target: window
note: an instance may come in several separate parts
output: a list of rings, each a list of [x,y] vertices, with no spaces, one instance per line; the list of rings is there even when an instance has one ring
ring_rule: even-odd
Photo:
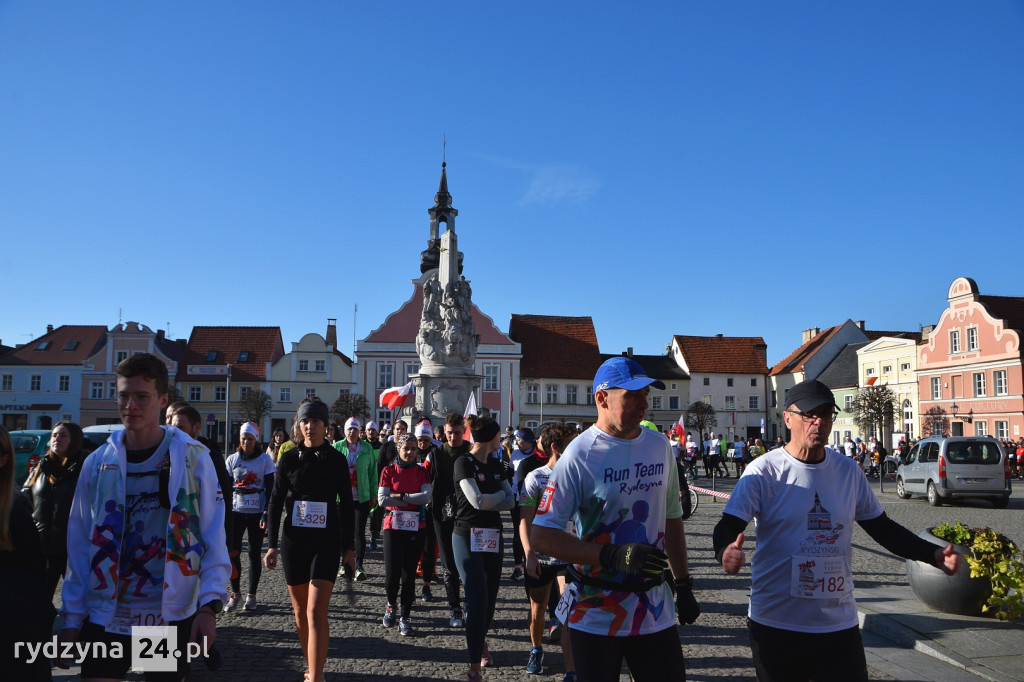
[[[305,387],[305,397],[308,398],[316,397],[316,387]]]
[[[41,391],[41,375],[30,375],[30,391]]]
[[[702,402],[709,405],[711,404],[711,396],[709,395],[702,395],[701,398],[701,402]]]
[[[1001,395],[1007,395],[1007,379],[1006,370],[995,370],[993,373],[994,395],[1000,396]]]
[[[755,377],[756,378],[751,378],[750,383],[751,387],[756,387],[757,385],[757,378]]]
[[[670,410],[679,410],[679,396],[669,396],[668,402]]]
[[[116,381],[110,381],[108,384],[108,398],[113,400],[116,396],[117,392],[117,388]]]
[[[531,384],[526,385],[527,392],[526,393],[526,402],[529,404],[534,404],[538,403],[538,388],[537,384]]]
[[[873,376],[875,372],[874,368],[866,368],[865,373],[867,377],[869,377]]]
[[[389,388],[394,386],[394,365],[391,363],[381,363],[377,365],[377,388]]]
[[[882,369],[883,374],[888,374],[892,372],[892,366],[890,365],[884,365]]]
[[[352,391],[348,388],[339,388],[339,393],[338,391],[339,397],[340,397],[344,395],[349,395]]]
[[[902,406],[903,410],[903,414],[904,430],[909,438],[914,438],[914,414],[912,405],[910,400],[905,400]]]
[[[297,371],[304,372],[309,371],[309,361],[305,359],[299,359],[298,362],[298,366]]]
[[[910,371],[911,367],[911,363],[902,363],[901,366],[901,371]]]
[[[566,404],[574,405],[577,404],[578,396],[578,386],[574,384],[568,384],[566,387]]]
[[[73,415],[69,413],[63,413],[62,416],[62,421],[68,422],[73,421]]]
[[[708,377],[704,377],[703,380],[703,385],[705,386],[709,386],[710,384],[710,378]]]
[[[279,390],[279,397],[278,402],[283,403],[291,403],[291,391],[290,387],[280,387]]]
[[[985,376],[985,372],[980,372],[976,373],[973,373],[974,395],[976,397],[981,397],[986,395]]]
[[[378,426],[389,423],[391,416],[391,411],[386,409],[378,410],[377,419]]]
[[[120,351],[115,351],[115,366],[124,360],[129,356],[128,351],[122,350],[118,350]]]
[[[736,409],[735,396],[731,395],[725,395],[725,407],[724,409],[728,411]]]
[[[527,428],[534,429],[538,428],[539,424],[539,422],[535,420],[528,420],[525,424]]]
[[[47,350],[49,347],[51,343],[50,341],[42,341],[37,345],[36,350],[41,351]]]
[[[954,329],[949,332],[950,344],[950,353],[957,353],[961,352],[960,331],[959,329]]]
[[[224,402],[226,399],[226,386],[214,386],[214,402]]]
[[[65,346],[63,350],[66,351],[72,351],[76,349],[79,345],[80,341],[68,341]]]
[[[977,327],[967,327],[967,351],[978,351],[978,331]]]
[[[777,391],[773,390],[770,393],[770,407],[774,408],[778,406],[777,395]]]
[[[974,423],[976,436],[987,436],[988,432],[987,421],[980,421],[976,420]]]
[[[103,391],[103,381],[91,381],[90,384],[90,399],[103,399],[104,396]]]
[[[407,383],[411,380],[412,375],[417,374],[422,366],[418,363],[405,363],[404,368],[404,382]]]
[[[748,396],[748,409],[756,411],[760,409],[759,396]]]
[[[70,376],[61,374],[58,378],[58,392],[66,392],[70,391]]]
[[[595,403],[593,393],[593,389],[591,384],[587,384],[585,387],[586,397],[586,404],[592,407]]]
[[[546,395],[545,399],[547,404],[558,404],[558,394],[559,388],[558,384],[550,384],[546,386]]]
[[[499,391],[499,376],[500,366],[495,364],[488,364],[483,366],[484,381],[483,390],[486,391]]]
[[[215,362],[217,355],[217,350],[209,350],[206,356],[206,362]]]
[[[326,360],[315,360],[314,365],[314,371],[319,372],[326,372]]]
[[[239,400],[244,400],[251,394],[253,390],[253,386],[239,386]]]
[[[844,398],[844,410],[848,412],[851,410],[854,400],[854,395],[845,395]]]
[[[941,385],[941,381],[940,377],[934,377],[930,379],[931,387],[931,396],[933,400],[938,400],[942,399]]]
[[[662,410],[662,396],[651,396],[651,410]]]
[[[0,386],[0,390],[7,391],[13,390],[13,375],[8,374],[4,374],[2,377],[2,386]]]
[[[240,351],[239,353],[237,363],[244,363],[249,361],[250,353],[249,351]]]
[[[189,398],[189,402],[200,402],[202,398],[202,386],[190,386],[188,394]]]
[[[734,382],[733,378],[727,378],[727,387],[732,387],[734,386]]]
[[[995,423],[995,437],[1001,439],[1005,439],[1009,438],[1008,421],[1000,421],[996,420]]]

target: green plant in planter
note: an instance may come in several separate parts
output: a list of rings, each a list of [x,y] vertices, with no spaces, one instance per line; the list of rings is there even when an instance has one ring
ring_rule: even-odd
[[[972,554],[966,557],[972,577],[988,578],[993,592],[981,610],[988,612],[994,609],[996,618],[1006,620],[1015,620],[1024,615],[1024,554],[1008,537],[989,528],[968,528],[958,521],[954,525],[944,524],[933,529],[932,534],[943,540],[968,547]]]

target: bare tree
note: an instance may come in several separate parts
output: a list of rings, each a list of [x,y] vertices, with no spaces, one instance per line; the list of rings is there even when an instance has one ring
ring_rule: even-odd
[[[934,436],[948,437],[950,433],[949,421],[945,412],[939,406],[933,406],[924,412],[922,423],[922,433]]]
[[[895,394],[885,385],[879,386],[868,386],[860,390],[848,410],[851,414],[855,424],[862,433],[876,436],[879,441],[884,442],[886,434],[892,430],[899,410],[899,403]],[[891,446],[890,442],[887,447]]]
[[[339,396],[330,407],[330,417],[336,422],[341,424],[350,417],[356,416],[365,422],[370,417],[370,406],[366,398],[362,394],[356,393],[344,393]]]
[[[714,408],[708,403],[701,401],[696,401],[688,406],[684,415],[684,423],[688,431],[696,431],[699,435],[698,440],[703,441],[705,430],[709,430],[717,425],[717,417]]]
[[[272,401],[271,396],[264,391],[260,390],[251,390],[244,393],[236,405],[236,409],[245,421],[250,421],[260,425],[265,417],[271,413],[272,407]]]

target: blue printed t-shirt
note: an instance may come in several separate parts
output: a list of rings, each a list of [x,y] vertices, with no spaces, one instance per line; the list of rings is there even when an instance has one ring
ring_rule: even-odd
[[[677,473],[669,441],[661,434],[642,428],[637,438],[627,440],[614,438],[593,426],[569,444],[550,477],[534,519],[535,525],[562,530],[570,520],[575,520],[578,536],[585,541],[601,544],[643,542],[665,550],[665,519],[682,517]],[[610,591],[583,585],[579,599],[568,620],[573,628],[598,635],[625,636],[652,633],[671,627],[675,622],[674,603],[669,585],[663,584],[645,592]],[[577,572],[607,581],[627,582],[626,574],[604,571],[600,566],[576,565]]]

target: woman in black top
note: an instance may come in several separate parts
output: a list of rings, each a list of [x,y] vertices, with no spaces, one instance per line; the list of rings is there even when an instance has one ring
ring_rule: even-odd
[[[309,670],[306,678],[312,682],[321,682],[329,641],[328,608],[342,553],[346,565],[354,571],[351,481],[346,458],[338,455],[326,438],[329,419],[327,406],[317,398],[307,398],[300,402],[295,418],[303,438],[296,446],[281,454],[268,507],[269,548],[263,560],[267,568],[273,570],[277,563],[281,512],[286,512],[280,551],[301,645]]]
[[[45,584],[51,599],[59,579],[63,576],[67,562],[67,526],[82,461],[83,431],[77,424],[67,421],[56,424],[52,430],[49,449],[26,480],[23,492],[32,503],[32,516],[41,539],[45,558]]]
[[[455,460],[454,468],[456,511],[453,538],[453,554],[465,588],[466,606],[465,628],[470,661],[469,681],[481,680],[481,667],[493,664],[485,639],[493,614],[499,586],[503,547],[501,534],[502,522],[499,512],[513,508],[515,499],[500,459],[490,456],[500,448],[500,426],[490,417],[469,416],[466,420],[474,440],[467,455]]]

